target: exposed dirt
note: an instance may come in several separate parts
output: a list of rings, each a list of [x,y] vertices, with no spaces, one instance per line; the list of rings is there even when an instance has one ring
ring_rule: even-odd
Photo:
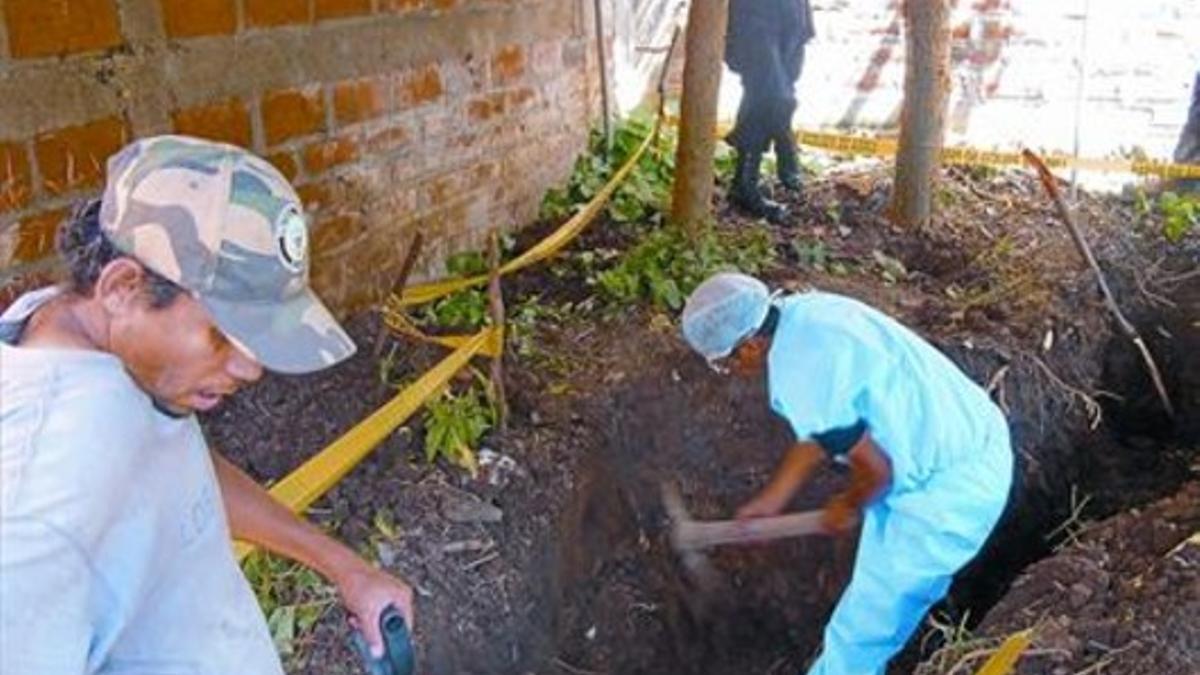
[[[512,359],[509,388],[514,415],[509,432],[493,434],[485,445],[514,461],[517,468],[475,480],[420,460],[421,430],[417,421],[398,431],[317,505],[313,517],[414,583],[420,591],[418,635],[425,673],[797,673],[811,657],[853,557],[853,540],[815,539],[720,551],[712,556],[725,583],[711,594],[697,594],[668,548],[658,486],[668,480],[679,484],[695,516],[725,517],[761,484],[789,438],[766,406],[760,384],[719,379],[686,352],[663,317],[641,309],[607,317],[597,310],[537,328],[537,355]],[[977,617],[1000,598],[1021,569],[1051,552],[1046,535],[1071,514],[1071,493],[1092,495],[1085,517],[1098,518],[1172,493],[1189,479],[1196,429],[1200,361],[1191,278],[1174,279],[1191,268],[1185,251],[1160,262],[1153,240],[1132,229],[1132,208],[1121,200],[1086,197],[1081,208],[1101,260],[1121,260],[1109,272],[1168,372],[1181,424],[1162,418],[1127,342],[1115,337],[1091,279],[1030,178],[1017,174],[953,174],[939,197],[944,220],[923,232],[894,230],[883,217],[888,181],[879,171],[815,181],[795,207],[799,228],[775,231],[783,263],[766,276],[793,289],[813,285],[859,297],[895,315],[931,339],[995,396],[1010,415],[1019,472],[1009,510],[981,557],[961,575],[943,612]],[[351,327],[364,350],[348,364],[305,378],[269,378],[205,422],[214,442],[261,480],[277,480],[384,400],[389,393],[370,348],[380,327],[373,317],[360,317]],[[306,673],[356,673],[340,610],[332,610],[299,648],[288,669]],[[592,294],[570,258],[553,275],[540,270],[514,277],[509,300],[539,295],[544,303],[578,302]],[[404,342],[389,375],[399,378],[424,371],[440,352]],[[602,227],[585,236],[582,246],[621,246],[629,237]],[[817,505],[842,479],[831,471],[795,507]],[[907,673],[921,654],[916,639],[894,670]],[[397,523],[393,537],[371,524],[379,512]],[[725,212],[722,227],[752,226]],[[1125,398],[1118,403],[1096,393],[1103,387]],[[1151,298],[1158,295],[1173,297],[1174,309]]]
[[[1000,638],[1033,626],[1036,637],[1016,672],[1025,674],[1096,672],[1117,673],[1153,673],[1157,675],[1190,675],[1200,671],[1200,572],[1200,539],[1186,540],[1200,531],[1200,482],[1193,482],[1170,498],[1086,527],[1073,545],[1029,568],[1014,584],[1010,593],[990,612],[977,633],[983,638]]]

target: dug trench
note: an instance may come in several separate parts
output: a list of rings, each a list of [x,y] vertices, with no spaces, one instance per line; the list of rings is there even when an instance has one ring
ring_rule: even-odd
[[[724,518],[761,485],[790,439],[784,424],[770,414],[761,383],[724,378],[708,370],[652,312],[638,311],[539,328],[540,363],[515,362],[509,376],[513,423],[487,441],[488,448],[510,461],[474,480],[420,461],[420,422],[394,434],[315,506],[310,516],[417,588],[420,618],[416,627],[423,673],[800,673],[819,647],[822,628],[850,573],[855,537],[798,539],[711,551],[719,584],[700,590],[672,551],[659,490],[665,481],[678,486],[693,517]],[[897,316],[934,342],[996,398],[1009,417],[1018,467],[1009,508],[980,557],[960,574],[948,599],[936,611],[972,627],[1007,593],[1015,578],[1062,543],[1059,525],[1073,518],[1095,521],[1173,494],[1192,480],[1200,417],[1200,284],[1194,276],[1181,280],[1161,303],[1143,299],[1137,276],[1108,269],[1164,371],[1177,416],[1165,418],[1135,351],[1114,329],[1097,298],[1093,279],[1074,271],[1056,272],[1045,324],[1021,314],[1021,297],[971,313],[947,330],[948,303],[940,285],[961,272],[970,256],[880,226],[874,187],[852,195],[831,184],[810,194],[813,223],[829,217],[826,201],[841,205],[841,221],[857,228],[849,242],[884,247],[902,260],[916,281],[895,286],[872,279],[794,274],[795,268],[768,273],[787,285],[815,284],[862,298]],[[213,442],[262,481],[276,480],[388,397],[379,361],[365,348],[352,361],[325,374],[296,379],[269,378],[205,421]],[[359,668],[345,644],[345,614],[333,606],[287,658],[289,673],[352,673]],[[909,672],[938,646],[938,632],[925,629],[895,662],[892,672]],[[819,475],[792,508],[815,508],[846,479],[830,468]],[[426,369],[440,353],[407,345],[389,377],[406,378]],[[371,345],[381,329],[366,316],[350,326],[360,344]],[[1041,260],[1069,248],[1033,226]],[[1174,269],[1190,269],[1185,256]]]
[[[854,555],[853,539],[810,538],[715,550],[708,555],[718,572],[718,586],[705,590],[671,549],[659,488],[664,481],[679,484],[694,517],[725,518],[758,487],[790,438],[785,427],[770,414],[759,383],[725,381],[681,353],[611,392],[587,419],[604,421],[594,432],[600,444],[581,464],[578,486],[556,532],[555,645],[564,670],[616,673],[800,673],[819,647],[823,626],[849,575]],[[1166,417],[1139,358],[1125,338],[1114,336],[1103,351],[1104,388],[1125,398],[1105,402],[1099,428],[1070,427],[1060,419],[1053,428],[1025,428],[1039,416],[1032,410],[1009,410],[1015,421],[1018,475],[1008,511],[983,552],[957,579],[949,598],[935,609],[944,622],[973,628],[1027,566],[1049,555],[1067,534],[1054,531],[1086,497],[1080,519],[1100,519],[1175,493],[1189,478],[1190,451],[1198,440],[1192,424],[1197,382],[1196,330],[1179,323],[1181,311],[1142,324],[1160,338],[1152,341],[1179,413],[1177,422]],[[845,478],[829,469],[792,506],[797,510],[817,507]],[[919,660],[940,646],[936,630],[915,638],[892,672],[909,672]],[[945,345],[964,368],[976,376],[994,374],[1002,365],[986,355]],[[1036,388],[1041,367],[1030,364],[1008,375],[1008,395],[1020,400],[1022,388]],[[1173,336],[1169,342],[1156,328],[1166,325]]]

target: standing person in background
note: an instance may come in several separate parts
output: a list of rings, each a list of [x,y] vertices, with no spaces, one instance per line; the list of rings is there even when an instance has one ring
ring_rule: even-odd
[[[1174,154],[1174,162],[1181,164],[1193,164],[1200,165],[1200,72],[1198,72],[1193,84],[1191,100],[1187,118],[1180,135]],[[1177,189],[1191,191],[1200,191],[1200,178],[1176,180],[1175,185]]]
[[[729,68],[740,75],[743,89],[735,127],[725,139],[737,152],[735,175],[729,195],[735,206],[752,216],[778,223],[786,221],[787,209],[782,205],[763,196],[759,188],[759,173],[763,153],[774,146],[779,181],[787,189],[798,193],[802,188],[801,173],[791,123],[797,104],[795,86],[803,67],[805,45],[814,35],[812,12],[808,0],[730,0],[725,60]]]

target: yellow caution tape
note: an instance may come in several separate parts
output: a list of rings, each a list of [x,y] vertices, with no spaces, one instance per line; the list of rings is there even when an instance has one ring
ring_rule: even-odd
[[[442,390],[452,377],[488,344],[497,339],[498,329],[487,328],[469,339],[416,381],[283,479],[269,490],[271,496],[296,513],[302,512],[353,468],[379,443],[422,406],[425,401]],[[240,541],[235,543],[235,551],[239,561],[254,550],[254,546]]]
[[[982,666],[975,675],[1007,675],[1012,672],[1023,653],[1029,648],[1033,638],[1033,630],[1029,629],[1010,635],[999,648]]]
[[[382,313],[383,319],[388,328],[399,334],[430,344],[435,344],[456,350],[475,336],[468,335],[433,336],[427,334],[414,325],[402,311],[397,311],[391,307],[385,307]],[[492,331],[491,337],[479,351],[478,355],[494,358],[503,352],[504,340],[504,330]]]
[[[1080,158],[1060,153],[1051,153],[1042,156],[1048,167],[1055,169],[1070,168],[1101,172],[1120,172],[1171,178],[1200,178],[1200,164],[1182,164],[1153,160]],[[798,130],[795,133],[798,144],[844,154],[890,157],[897,153],[898,139],[887,137],[876,137]],[[943,148],[941,158],[947,164],[975,166],[1018,166],[1024,162],[1019,151],[998,151],[956,146]],[[717,135],[724,137],[729,129],[729,124],[718,124]],[[678,117],[668,117],[666,124],[678,124]]]
[[[394,294],[387,299],[383,312],[385,321],[391,329],[416,339],[449,347],[455,350],[421,378],[291,473],[269,490],[271,495],[295,513],[301,512],[333,486],[356,465],[382,440],[416,411],[476,354],[494,357],[503,351],[504,327],[490,327],[473,336],[429,336],[413,325],[402,312],[405,307],[429,302],[459,290],[487,282],[489,278],[487,274],[406,288],[399,298]],[[655,137],[658,123],[632,155],[583,209],[547,237],[500,268],[500,275],[509,274],[553,256],[577,237],[600,212],[620,184],[633,169]],[[254,545],[239,541],[234,546],[239,562],[255,549]]]
[[[582,231],[600,212],[624,179],[633,169],[655,136],[655,130],[651,131],[632,155],[599,192],[581,210],[552,233],[522,254],[501,267],[500,274],[506,275],[551,257],[575,239]],[[426,303],[462,289],[486,283],[489,277],[485,273],[472,277],[455,279],[404,288],[400,297],[390,296],[387,300],[387,306],[394,309]]]

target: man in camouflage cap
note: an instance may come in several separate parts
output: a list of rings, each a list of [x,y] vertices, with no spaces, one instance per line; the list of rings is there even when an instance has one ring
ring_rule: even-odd
[[[283,508],[243,472],[208,448],[195,416],[261,376],[264,367],[284,373],[313,372],[351,356],[355,346],[308,286],[308,228],[294,190],[272,166],[242,149],[170,135],[135,142],[110,159],[104,197],[81,207],[61,230],[58,245],[70,278],[63,284],[24,295],[0,317],[0,419],[5,429],[0,444],[0,673],[281,673],[280,663],[260,610],[233,556],[230,537],[246,540],[309,565],[330,578],[376,655],[383,652],[378,628],[381,611],[393,604],[412,622],[412,590]]]

